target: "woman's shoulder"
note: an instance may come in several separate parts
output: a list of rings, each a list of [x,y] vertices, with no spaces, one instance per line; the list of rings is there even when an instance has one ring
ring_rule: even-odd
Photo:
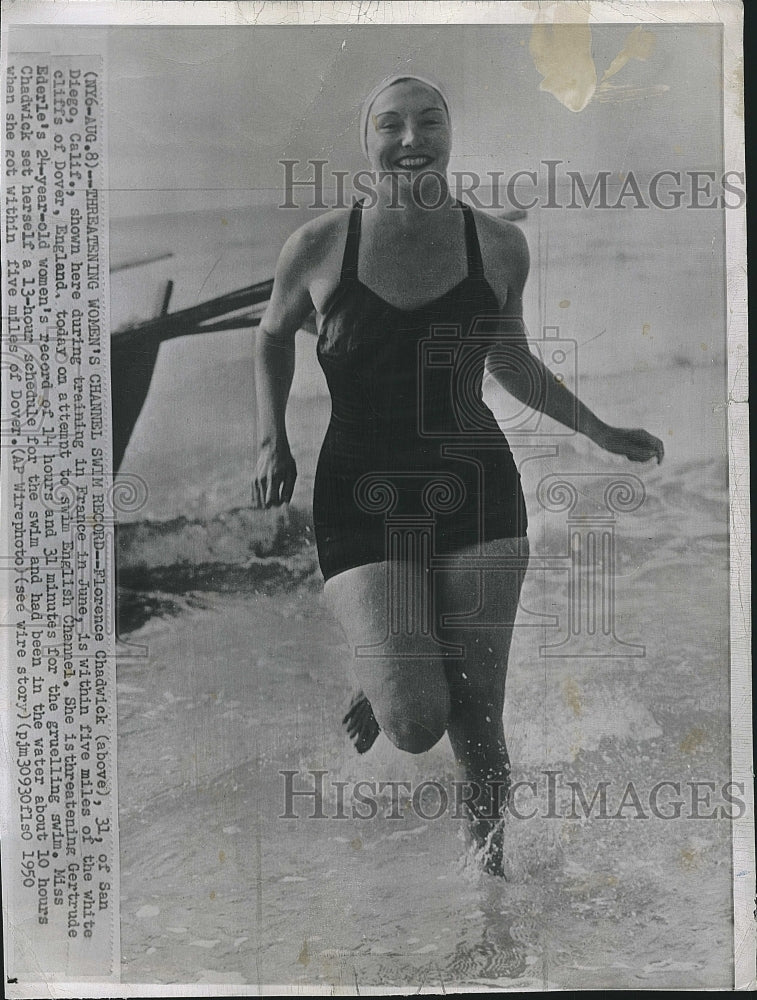
[[[487,249],[495,254],[504,253],[511,257],[522,258],[526,263],[528,259],[528,246],[526,238],[520,227],[513,222],[495,216],[479,209],[473,208],[476,225],[482,249],[482,253],[486,254]]]
[[[309,220],[293,232],[286,241],[282,252],[286,252],[291,255],[312,254],[325,255],[339,239],[343,242],[348,224],[350,210],[346,208],[337,208],[325,212]]]
[[[317,216],[297,228],[286,240],[280,252],[276,268],[276,279],[280,284],[310,287],[325,274],[330,273],[337,265],[346,234],[349,215],[348,209],[334,209]]]

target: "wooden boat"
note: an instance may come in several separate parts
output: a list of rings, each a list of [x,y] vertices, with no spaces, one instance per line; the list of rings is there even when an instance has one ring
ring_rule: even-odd
[[[168,311],[174,283],[167,281],[160,313],[157,317],[114,332],[111,336],[111,366],[113,465],[114,473],[119,469],[131,436],[147,397],[161,344],[174,338],[228,330],[251,328],[259,324],[263,305],[270,297],[274,280],[270,279],[172,313]]]

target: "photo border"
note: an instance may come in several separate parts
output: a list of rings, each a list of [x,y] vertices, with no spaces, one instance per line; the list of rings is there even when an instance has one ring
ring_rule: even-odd
[[[755,880],[754,811],[752,775],[751,642],[750,610],[751,592],[747,298],[746,249],[746,211],[742,208],[724,212],[726,233],[728,436],[729,451],[731,735],[732,780],[745,783],[747,809],[744,818],[733,822],[732,835],[735,989],[755,989],[755,929],[753,914]],[[3,60],[10,27],[25,25],[151,25],[355,25],[532,23],[535,12],[524,4],[431,2],[347,4],[312,2],[189,3],[76,0],[23,0],[3,5]],[[650,2],[620,5],[604,2],[592,3],[589,24],[690,23],[722,23],[724,71],[724,169],[744,172],[742,7],[739,2]],[[61,997],[136,996],[218,996],[239,995],[239,987],[225,986],[92,983],[47,983],[43,986]],[[34,997],[41,985],[21,984],[8,996]],[[555,21],[569,12],[571,2],[562,0],[548,7]],[[270,988],[280,995],[302,995],[302,986]],[[380,995],[393,991],[360,986],[361,994]],[[258,995],[262,990],[252,987],[245,995]]]

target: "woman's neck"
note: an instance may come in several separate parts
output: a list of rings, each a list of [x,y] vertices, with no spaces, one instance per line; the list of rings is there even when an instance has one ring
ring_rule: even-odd
[[[432,229],[443,223],[444,217],[457,207],[456,201],[452,196],[446,179],[439,175],[421,176],[410,182],[394,173],[381,180],[376,189],[377,199],[373,209],[382,217],[382,221],[395,227],[405,229]]]

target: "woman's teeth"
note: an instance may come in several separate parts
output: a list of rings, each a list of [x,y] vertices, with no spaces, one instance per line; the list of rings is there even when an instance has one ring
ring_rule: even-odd
[[[430,162],[430,157],[406,157],[399,160],[398,163],[401,167],[416,168],[423,166]]]

